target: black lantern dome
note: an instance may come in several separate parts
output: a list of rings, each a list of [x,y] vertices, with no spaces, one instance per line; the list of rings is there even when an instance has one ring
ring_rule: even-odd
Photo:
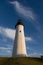
[[[25,26],[23,25],[25,24],[23,24],[21,19],[20,18],[15,26],[16,29],[16,26],[21,25]]]

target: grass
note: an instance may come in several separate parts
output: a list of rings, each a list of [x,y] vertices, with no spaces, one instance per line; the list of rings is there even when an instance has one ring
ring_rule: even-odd
[[[26,57],[18,57],[14,58],[10,57],[11,58],[5,57],[0,57],[0,65],[43,65],[43,58],[38,58]]]

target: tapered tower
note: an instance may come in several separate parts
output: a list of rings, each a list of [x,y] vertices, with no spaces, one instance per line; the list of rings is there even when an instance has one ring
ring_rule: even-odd
[[[15,27],[16,29],[15,39],[14,42],[13,52],[12,56],[13,54],[13,57],[25,57],[26,55],[26,46],[24,33],[24,26],[21,19],[19,19]]]

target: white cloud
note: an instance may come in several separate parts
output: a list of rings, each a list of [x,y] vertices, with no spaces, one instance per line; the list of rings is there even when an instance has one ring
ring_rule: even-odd
[[[12,49],[13,47],[13,45],[8,44],[6,45],[7,47]]]
[[[42,54],[40,53],[34,52],[32,53],[27,56],[34,57],[41,57]]]
[[[8,55],[6,53],[11,54],[12,53],[12,49],[7,47],[0,47],[0,53],[5,53],[4,54],[5,56],[5,54]],[[1,55],[2,54],[0,54],[0,55]]]
[[[27,46],[27,49],[31,51],[34,51],[33,48]]]
[[[33,8],[28,7],[28,8],[24,6],[20,3],[17,1],[12,1],[14,2],[9,2],[9,3],[14,5],[14,9],[20,14],[21,14],[21,16],[30,20],[30,19],[35,20],[36,20],[36,15],[32,9]]]
[[[25,37],[26,41],[33,41],[32,37]]]
[[[34,27],[35,27],[38,32],[39,33],[41,34],[39,35],[43,37],[42,34],[43,36],[43,32],[40,24],[38,20],[38,17],[40,17],[36,15],[32,8],[24,6],[24,5],[17,1],[8,2],[14,6],[14,8],[18,14],[26,19],[30,20],[30,21]],[[32,22],[32,20],[33,20],[33,21]]]
[[[4,36],[9,38],[10,39],[14,40],[15,38],[15,30],[14,29],[6,28],[0,26],[0,34],[4,35]],[[31,41],[34,40],[30,37],[25,37],[26,41]],[[4,38],[3,40],[5,40]]]
[[[10,50],[12,48],[1,47],[0,46],[0,50],[5,50],[3,51],[7,50]]]
[[[15,30],[11,29],[7,29],[9,28],[5,29],[5,33],[8,35],[6,36],[12,39],[14,39],[15,35]]]
[[[15,37],[15,30],[9,28],[5,28],[0,26],[0,34],[4,35],[4,36],[9,38],[13,40]]]

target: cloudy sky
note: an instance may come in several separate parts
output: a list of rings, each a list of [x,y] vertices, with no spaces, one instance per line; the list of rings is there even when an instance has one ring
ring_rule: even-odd
[[[18,20],[18,19],[22,19],[23,24],[24,22],[25,28],[25,32],[24,30],[25,35],[26,45],[27,54],[30,56],[38,56],[43,55],[43,0],[0,0],[0,56],[12,56],[13,44],[14,44],[15,34],[15,26]]]

